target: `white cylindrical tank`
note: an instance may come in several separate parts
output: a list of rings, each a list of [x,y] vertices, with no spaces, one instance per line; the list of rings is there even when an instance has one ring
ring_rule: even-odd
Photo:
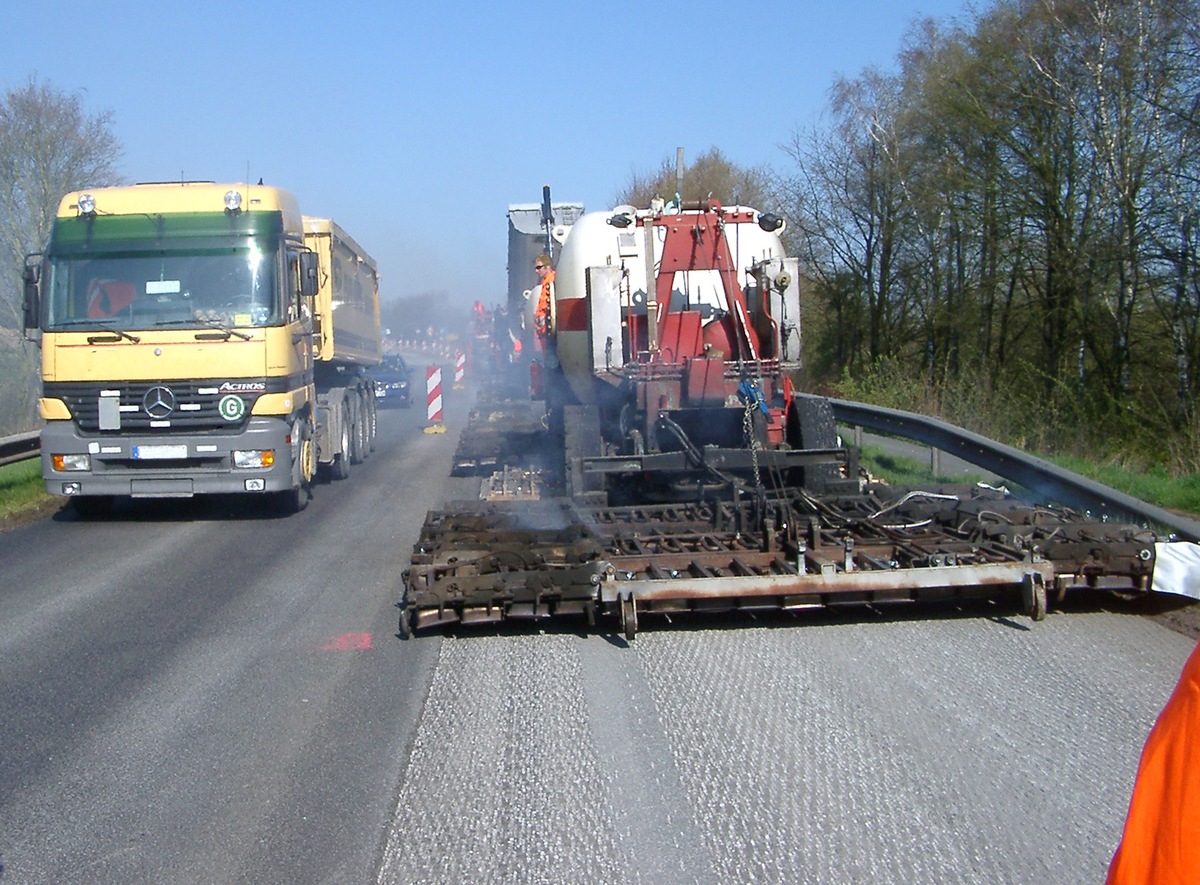
[[[588,315],[602,319],[606,328],[617,328],[631,304],[644,306],[655,286],[652,279],[648,285],[645,255],[646,236],[644,227],[632,223],[622,229],[607,222],[616,215],[635,216],[634,207],[620,206],[607,212],[584,213],[576,222],[564,244],[557,263],[555,288],[557,353],[568,382],[581,403],[595,403],[594,381],[598,367],[593,364],[594,346],[589,328],[563,319]],[[755,222],[725,224],[724,231],[736,267],[739,285],[746,288],[748,276],[747,270],[755,261],[784,258],[785,252],[778,231],[766,232]],[[717,270],[678,272],[672,286],[671,309],[729,310]],[[621,269],[625,276],[618,292],[599,288],[593,295],[597,302],[586,306],[588,267],[608,267]],[[656,275],[666,231],[654,226],[654,266]],[[724,207],[724,213],[747,212],[756,220],[759,212],[743,207]],[[636,355],[627,353],[614,361],[617,365],[636,359]]]

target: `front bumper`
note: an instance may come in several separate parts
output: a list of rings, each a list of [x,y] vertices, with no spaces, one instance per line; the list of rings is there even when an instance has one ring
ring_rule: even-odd
[[[289,442],[290,425],[278,418],[252,417],[241,432],[228,434],[210,433],[165,436],[156,434],[122,435],[82,435],[71,421],[51,421],[41,433],[41,460],[47,493],[60,497],[107,495],[155,498],[182,498],[199,494],[266,493],[293,489],[294,438]],[[274,462],[270,467],[234,468],[232,451],[269,450],[274,451]],[[90,470],[55,470],[55,455],[90,455]]]

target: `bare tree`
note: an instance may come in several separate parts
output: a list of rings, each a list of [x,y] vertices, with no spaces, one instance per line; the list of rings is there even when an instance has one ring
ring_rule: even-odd
[[[771,201],[771,177],[768,171],[760,168],[744,168],[731,163],[715,146],[700,155],[684,170],[682,199],[689,201],[715,199],[725,205],[743,205],[766,210]],[[616,197],[616,203],[647,207],[651,199],[660,198],[671,202],[676,195],[676,158],[672,156],[663,160],[658,169],[649,173],[632,173],[630,180]]]
[[[1043,439],[1093,436],[1116,448],[1137,437],[1130,447],[1161,454],[1163,432],[1193,425],[1200,376],[1200,162],[1200,0],[995,0],[967,25],[923,21],[911,32],[895,79],[871,70],[833,85],[830,127],[785,147],[796,166],[788,181],[791,231],[826,310],[826,369],[853,376],[881,358],[895,364],[907,377],[987,397],[985,415],[1007,403],[1021,425],[1048,429]]]
[[[19,327],[21,317],[18,295],[19,270],[25,254],[41,249],[47,237],[60,197],[75,188],[113,184],[119,179],[116,167],[122,148],[111,130],[112,113],[108,110],[89,117],[78,96],[67,94],[33,77],[24,86],[8,91],[0,102],[0,261],[4,267],[0,316],[0,325]]]
[[[873,70],[854,80],[839,79],[832,90],[835,125],[829,133],[797,138],[786,150],[797,163],[797,174],[784,185],[790,197],[791,238],[807,259],[820,296],[826,299],[839,327],[851,317],[866,326],[849,338],[844,328],[829,329],[836,341],[823,344],[837,354],[843,368],[853,369],[859,361],[870,364],[896,353],[911,339],[911,303],[903,283],[906,270],[904,225],[911,220],[904,143],[898,128],[898,85],[896,79]]]
[[[33,422],[32,405],[37,382],[33,355],[17,333],[22,323],[20,274],[25,254],[40,250],[48,237],[59,198],[72,189],[116,183],[119,178],[115,167],[122,150],[111,129],[111,111],[87,115],[79,96],[67,94],[32,76],[26,84],[6,92],[0,100],[0,332],[0,365],[28,379],[28,384],[7,384],[0,398],[0,435],[22,429]]]

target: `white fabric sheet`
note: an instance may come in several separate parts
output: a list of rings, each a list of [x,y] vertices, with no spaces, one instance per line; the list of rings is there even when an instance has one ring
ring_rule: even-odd
[[[1200,600],[1200,544],[1189,542],[1155,543],[1156,560],[1153,571],[1151,590],[1155,592],[1165,592]]]

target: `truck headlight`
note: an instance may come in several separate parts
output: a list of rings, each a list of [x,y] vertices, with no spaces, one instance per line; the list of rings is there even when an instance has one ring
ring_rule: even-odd
[[[51,462],[54,470],[62,472],[69,471],[86,471],[90,470],[90,455],[86,454],[62,454],[56,453],[51,455]]]
[[[271,467],[275,462],[275,450],[235,450],[231,452],[233,467],[240,469],[258,469]]]

